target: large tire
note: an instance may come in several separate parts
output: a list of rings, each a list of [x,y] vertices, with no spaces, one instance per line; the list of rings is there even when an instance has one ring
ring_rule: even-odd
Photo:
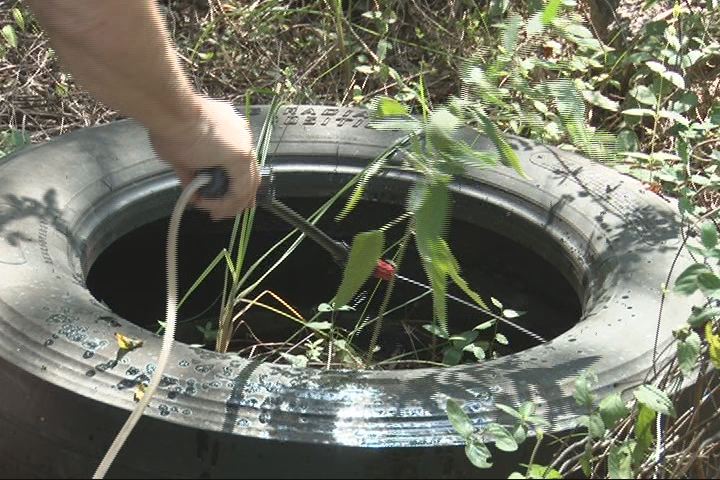
[[[461,462],[462,450],[441,447],[460,444],[443,410],[447,396],[461,400],[478,426],[502,416],[493,404],[535,400],[555,433],[572,428],[578,412],[572,394],[575,375],[591,367],[601,379],[594,389],[600,396],[614,389],[626,392],[641,381],[651,363],[662,289],[679,245],[680,223],[673,207],[633,180],[578,156],[513,137],[511,141],[530,179],[523,179],[507,168],[473,171],[454,185],[457,215],[471,221],[492,211],[507,212],[482,221],[490,228],[536,251],[556,266],[576,288],[582,304],[582,317],[576,326],[548,343],[485,363],[442,369],[386,371],[323,371],[262,364],[177,344],[162,387],[119,459],[113,474],[164,476],[296,476],[373,475],[418,476],[472,474],[467,464],[448,467],[449,458]],[[176,180],[169,168],[154,157],[143,129],[133,122],[123,121],[100,127],[85,129],[3,159],[0,168],[0,279],[0,475],[88,476],[133,404],[131,388],[153,369],[161,339],[114,314],[94,299],[84,284],[89,267],[101,251],[121,235],[168,214],[177,194]],[[269,156],[278,173],[279,191],[311,196],[333,192],[400,135],[369,129],[364,110],[315,106],[283,108]],[[659,330],[660,348],[690,312],[691,299],[673,298],[666,302]],[[370,185],[369,195],[381,196],[412,180],[410,174],[397,168]],[[119,330],[144,341],[144,347],[131,352],[117,365],[114,333]],[[262,106],[250,111],[255,132],[266,114]],[[468,131],[479,150],[492,149],[489,141]],[[682,254],[675,267],[678,272],[689,262]]]

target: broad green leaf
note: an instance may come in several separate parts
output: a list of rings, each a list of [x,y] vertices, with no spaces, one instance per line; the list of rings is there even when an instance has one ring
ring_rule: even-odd
[[[657,103],[657,99],[655,95],[649,87],[642,85],[637,85],[629,91],[630,95],[634,97],[638,102],[648,105],[655,106]]]
[[[470,288],[466,281],[460,276],[458,263],[444,240],[438,237],[434,240],[429,242],[427,251],[431,252],[429,256],[423,256],[423,262],[429,259],[425,265],[428,275],[431,276],[431,286],[434,279],[446,292],[447,284],[448,275],[461,289],[467,295],[480,306],[486,309],[488,308],[480,296]],[[416,241],[420,241],[420,218],[419,214],[416,218],[418,226],[416,229]],[[446,307],[445,298],[441,298],[442,303],[435,305],[440,305],[443,309],[436,312],[446,314]],[[440,327],[447,332],[446,318],[438,316],[437,318],[442,320]],[[419,249],[422,253],[425,250]]]
[[[629,442],[626,442],[620,445],[614,445],[610,447],[608,459],[608,478],[613,479],[624,479],[633,478],[631,463],[632,456],[631,458],[632,449]]]
[[[611,428],[621,419],[628,415],[629,411],[624,402],[623,402],[619,393],[614,393],[601,400],[599,404],[599,412],[606,427]]]
[[[598,439],[603,437],[605,433],[606,429],[602,417],[598,414],[594,413],[586,417],[585,416],[587,424],[585,426],[587,427],[589,435],[593,438]]]
[[[563,0],[548,0],[547,4],[543,10],[541,20],[542,24],[546,26],[548,25],[556,18]]]
[[[378,41],[377,52],[377,56],[380,62],[383,62],[387,54],[388,50],[392,49],[392,44],[385,39],[381,39]]]
[[[6,42],[9,46],[13,48],[17,48],[18,42],[16,33],[14,27],[11,25],[5,25],[0,31]]]
[[[450,207],[447,181],[440,180],[427,185],[423,200],[416,214],[416,242],[421,259],[432,289],[434,316],[440,328],[447,336],[447,304],[446,295],[448,287],[447,283],[448,271],[447,259],[439,259],[442,247],[442,240],[448,219]]]
[[[359,65],[355,67],[355,70],[361,73],[368,75],[370,75],[378,71],[379,71],[379,67],[375,66],[365,65]]]
[[[520,407],[518,411],[523,419],[527,419],[532,416],[533,416],[536,410],[536,404],[531,401],[525,401]]]
[[[523,418],[519,411],[509,406],[502,404],[496,403],[495,406],[499,409],[511,416],[520,420],[521,419]]]
[[[505,14],[508,9],[510,4],[510,0],[490,0],[490,8],[488,13],[491,20],[497,20]]]
[[[674,111],[662,109],[657,112],[659,117],[667,119],[672,120],[682,125],[689,125],[689,120],[685,117],[678,113]]]
[[[455,346],[459,348],[463,348],[467,346],[473,342],[479,336],[479,332],[475,330],[471,330],[458,334],[450,336],[449,340],[452,341]]]
[[[718,235],[717,228],[713,222],[709,221],[703,224],[701,230],[701,237],[702,243],[705,248],[710,249],[714,248],[717,244],[718,240]]]
[[[485,350],[480,346],[476,344],[470,344],[472,345],[468,345],[463,348],[464,351],[469,351],[475,356],[477,360],[481,361],[486,359],[486,357]]]
[[[454,366],[459,364],[462,358],[463,350],[456,347],[446,347],[443,351],[443,356],[442,363],[449,366]]]
[[[543,418],[537,415],[532,415],[528,417],[527,416],[526,421],[529,423],[537,427],[539,426],[542,427],[549,427],[550,423]]]
[[[666,80],[673,84],[673,85],[679,89],[685,89],[685,81],[683,77],[679,74],[675,72],[671,71],[667,71],[660,74]]]
[[[501,333],[497,333],[495,336],[495,341],[503,345],[508,345],[509,343],[508,339],[502,334]]]
[[[427,330],[434,335],[440,338],[444,339],[448,339],[448,334],[441,330],[437,325],[433,324],[426,324],[422,326],[422,327]]]
[[[685,113],[698,105],[699,100],[696,94],[690,91],[686,91],[679,96],[672,104],[671,109],[676,112],[681,114]]]
[[[656,412],[646,406],[641,404],[639,409],[638,414],[634,427],[634,435],[636,442],[632,455],[634,464],[639,465],[645,457],[647,450],[652,444],[654,440],[654,429],[656,416]]]
[[[670,416],[674,416],[675,414],[672,402],[666,394],[655,386],[645,384],[637,388],[633,393],[638,402],[659,413]]]
[[[616,138],[618,151],[623,152],[630,152],[638,150],[639,141],[635,132],[631,130],[626,129],[619,132]]]
[[[679,156],[669,152],[654,152],[649,156],[649,160],[654,161],[664,162],[669,161],[679,161],[680,157]]]
[[[710,122],[713,126],[717,126],[720,125],[720,105],[719,103],[715,103],[712,107],[709,112],[708,111],[709,115]]]
[[[534,479],[563,479],[561,473],[554,469],[547,466],[536,464],[531,464],[528,468],[527,478]]]
[[[466,443],[475,430],[468,416],[457,401],[449,397],[446,402],[446,411],[451,424],[461,437],[465,439]]]
[[[499,309],[503,310],[503,305],[499,300],[494,297],[490,297],[491,301],[491,303]]]
[[[705,265],[697,263],[685,269],[677,278],[675,284],[675,289],[677,292],[689,295],[695,292],[699,288],[698,281],[698,277],[703,274],[709,273],[712,274],[712,271]]]
[[[326,303],[320,303],[317,308],[318,312],[322,312],[322,313],[335,311],[334,310],[333,308],[330,304]]]
[[[592,448],[590,442],[585,442],[586,447],[579,461],[580,461],[581,468],[586,477],[590,478],[592,471],[592,467],[591,462],[593,461]]]
[[[334,299],[334,306],[339,307],[348,304],[356,293],[373,273],[383,252],[384,244],[384,232],[377,230],[357,234],[353,240],[347,263],[344,270],[342,280]]]
[[[409,110],[407,106],[394,99],[387,97],[381,97],[376,101],[375,114],[378,118],[391,117],[395,117],[399,116],[403,117],[409,115]]]
[[[430,115],[426,131],[427,139],[436,149],[442,152],[446,151],[452,147],[456,142],[454,137],[455,133],[461,124],[461,120],[447,109],[443,107],[435,110]]]
[[[485,322],[473,328],[480,331],[489,329],[495,325],[496,320],[493,319]]]
[[[423,182],[417,182],[410,188],[406,202],[406,210],[414,215],[416,215],[420,208],[423,204],[427,195],[427,183]]]
[[[522,311],[518,311],[511,309],[507,309],[503,310],[502,314],[505,318],[512,319],[517,318],[525,314],[527,312]]]
[[[283,352],[280,352],[281,357],[282,357],[289,361],[292,366],[298,368],[306,368],[309,360],[305,355],[294,355]]]
[[[694,174],[690,176],[690,180],[695,184],[704,186],[712,184],[712,180],[700,174]]]
[[[553,26],[559,30],[568,40],[575,42],[579,40],[588,40],[592,39],[593,35],[591,31],[585,27],[567,18],[562,17],[558,17],[553,20]],[[596,42],[590,42],[583,45],[593,48]]]
[[[635,116],[649,116],[654,117],[655,115],[655,111],[650,109],[644,108],[630,108],[632,109],[627,109],[622,111],[623,115],[624,114]]]
[[[705,323],[705,337],[708,344],[708,351],[711,361],[716,369],[720,369],[720,335],[718,335],[713,332],[713,327],[712,322]]]
[[[514,427],[513,432],[513,436],[518,444],[522,444],[526,439],[527,437],[527,433],[526,429],[523,425],[519,424]]]
[[[518,445],[512,433],[503,426],[496,423],[491,423],[484,429],[483,434],[491,436],[497,448],[502,451],[509,452],[513,452],[518,449]]]
[[[720,291],[720,279],[714,273],[710,272],[706,272],[698,274],[697,281],[698,285],[703,293],[710,295],[714,295]]]
[[[325,321],[322,321],[318,322],[309,322],[305,324],[306,327],[311,329],[320,331],[324,330],[328,330],[332,327],[332,323],[330,322]]]
[[[664,73],[667,69],[664,65],[664,64],[654,61],[649,61],[644,64],[653,71],[657,73]]]
[[[513,480],[524,479],[526,478],[522,473],[518,472],[512,472],[508,477],[509,480]]]
[[[593,90],[582,90],[582,94],[585,100],[589,103],[598,107],[611,111],[619,111],[619,103],[605,96],[601,93]]]
[[[694,308],[692,313],[688,320],[688,324],[695,328],[701,327],[705,325],[705,323],[720,316],[720,308],[716,307],[704,307],[706,308],[698,309]]]
[[[677,347],[677,351],[678,365],[684,376],[689,376],[695,368],[701,351],[701,340],[699,335],[692,330],[684,340],[678,340]]]
[[[598,380],[596,375],[589,371],[584,371],[577,379],[575,383],[575,390],[573,395],[578,405],[583,406],[588,408],[592,408],[594,398],[590,390],[593,384],[597,383]]]
[[[686,69],[690,67],[703,57],[702,51],[696,50],[691,50],[681,57],[681,66]]]
[[[465,448],[465,452],[467,457],[472,464],[478,468],[484,469],[492,467],[492,463],[489,462],[491,455],[487,446],[482,442],[473,439],[467,442]]]

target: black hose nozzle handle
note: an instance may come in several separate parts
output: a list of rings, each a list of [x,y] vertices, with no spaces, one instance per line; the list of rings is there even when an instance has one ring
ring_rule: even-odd
[[[219,199],[226,195],[229,189],[229,185],[230,181],[227,172],[222,167],[211,167],[198,170],[195,176],[206,175],[210,177],[209,183],[199,189],[198,192],[201,197],[209,199]]]
[[[219,199],[226,195],[229,189],[230,180],[227,171],[221,167],[211,167],[198,170],[195,175],[207,175],[210,179],[209,183],[199,189],[198,193],[201,197],[209,199]],[[264,204],[272,202],[274,198],[274,186],[272,168],[263,166],[260,170],[260,185],[257,192],[256,197],[258,204]]]

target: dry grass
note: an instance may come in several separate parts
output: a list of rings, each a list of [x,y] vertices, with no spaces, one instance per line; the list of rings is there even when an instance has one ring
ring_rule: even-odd
[[[404,82],[417,82],[421,73],[434,99],[440,100],[457,91],[458,69],[461,63],[484,43],[478,22],[477,7],[461,7],[461,3],[424,0],[377,2],[345,2],[343,16],[334,16],[334,0],[203,1],[167,0],[161,4],[181,59],[199,90],[208,95],[242,104],[267,102],[278,84],[288,101],[299,103],[344,104],[362,103],[376,93],[398,93],[400,87],[397,80],[380,72],[368,74],[358,72],[354,66],[387,64],[393,67]],[[0,131],[9,127],[28,134],[31,141],[38,142],[82,127],[105,123],[120,116],[89,96],[64,73],[44,34],[20,1],[0,2],[0,26],[13,24],[12,9],[17,7],[24,13],[27,25],[24,31],[15,25],[19,45],[0,54]],[[362,16],[365,11],[391,11],[395,14],[386,22]],[[378,57],[378,44],[382,38],[393,43],[384,61]],[[342,42],[338,40],[337,31],[343,32]]]

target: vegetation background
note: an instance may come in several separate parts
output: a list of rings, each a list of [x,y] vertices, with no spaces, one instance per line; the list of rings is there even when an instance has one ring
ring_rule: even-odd
[[[686,240],[698,263],[683,273],[674,288],[686,294],[701,290],[708,299],[689,316],[687,327],[677,332],[677,358],[651,379],[657,390],[637,390],[634,403],[624,404],[614,397],[597,401],[584,394],[593,375],[579,376],[577,401],[588,408],[585,437],[558,440],[558,454],[549,468],[531,465],[517,478],[580,474],[613,478],[659,476],[720,477],[720,438],[717,433],[720,364],[718,247],[716,215],[720,209],[720,13],[717,0],[518,0],[420,0],[166,0],[160,3],[182,59],[199,91],[240,104],[268,103],[278,90],[286,103],[366,105],[377,96],[391,97],[421,113],[423,101],[436,106],[472,87],[485,102],[487,113],[500,130],[580,152],[640,179],[656,194],[675,199],[687,223]],[[119,119],[119,115],[91,98],[63,72],[46,38],[21,1],[0,1],[0,155],[84,127]],[[469,459],[481,467],[490,455],[463,421],[461,405],[449,405],[451,420],[467,435]],[[696,381],[693,400],[676,413],[665,398],[680,402],[669,387],[675,379],[693,375]],[[523,432],[542,429],[532,422],[532,405],[515,412]],[[654,435],[653,425],[665,417],[665,441]],[[544,17],[549,8],[554,9],[551,21]],[[481,71],[468,71],[468,65],[481,67]]]

